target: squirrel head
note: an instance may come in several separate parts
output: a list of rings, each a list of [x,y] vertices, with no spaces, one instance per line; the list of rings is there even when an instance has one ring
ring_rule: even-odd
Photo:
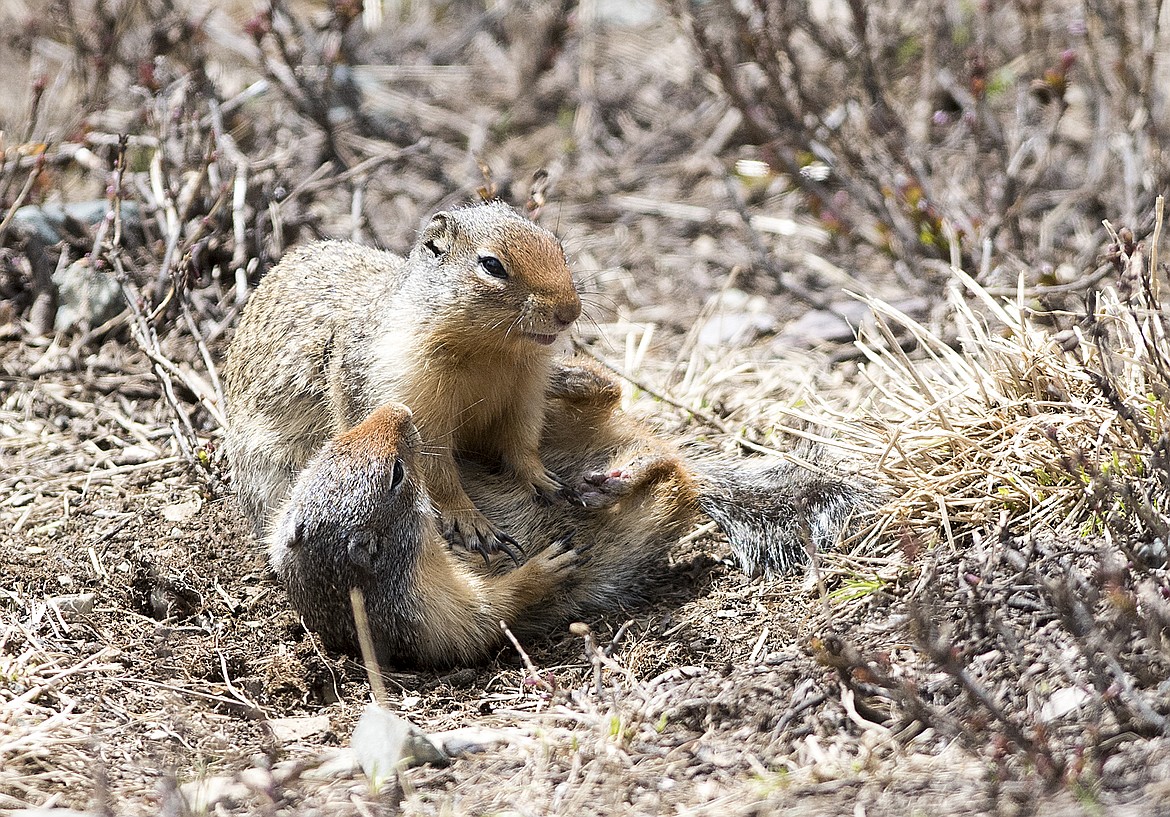
[[[422,231],[410,259],[427,270],[433,284],[442,284],[444,310],[461,309],[466,319],[453,325],[475,327],[475,343],[500,343],[548,346],[580,316],[581,304],[561,244],[553,234],[519,215],[514,209],[500,202],[493,202],[436,214]]]
[[[431,509],[416,468],[421,445],[409,409],[393,402],[377,409],[355,427],[334,437],[308,464],[299,477],[268,541],[270,564],[286,586],[290,600],[310,629],[317,631],[332,649],[356,650],[357,636],[348,590],[359,589],[371,605],[371,627],[379,633],[377,606],[391,599],[410,614],[412,602],[408,595],[425,542],[438,538]]]
[[[306,466],[295,484],[269,541],[270,555],[278,574],[296,564],[311,563],[327,573],[345,573],[355,568],[362,572],[372,571],[377,558],[394,558],[396,549],[416,550],[431,511],[417,463],[422,444],[409,409],[401,403],[388,403],[374,410],[363,422],[333,438]]]

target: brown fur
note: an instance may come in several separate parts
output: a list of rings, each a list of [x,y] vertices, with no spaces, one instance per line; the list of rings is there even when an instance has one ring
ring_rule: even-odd
[[[619,411],[621,389],[613,377],[589,361],[575,361],[555,368],[550,383],[542,457],[554,470],[587,474],[576,488],[586,507],[561,504],[532,505],[508,478],[473,464],[464,464],[465,481],[474,500],[494,518],[502,519],[530,549],[544,547],[569,532],[575,545],[588,548],[588,560],[576,570],[572,581],[541,606],[539,619],[519,621],[517,631],[530,635],[571,619],[641,605],[666,566],[670,547],[700,519],[699,489],[692,472],[672,445],[653,436],[646,427]]]
[[[384,408],[325,448],[300,477],[270,545],[271,563],[287,585],[294,605],[332,647],[353,650],[354,638],[348,588],[358,585],[365,595],[375,642],[383,663],[440,666],[481,661],[502,643],[497,621],[505,619],[516,633],[527,638],[574,619],[641,604],[665,567],[670,547],[708,511],[717,521],[731,519],[732,545],[749,573],[777,572],[798,561],[806,541],[827,548],[845,528],[849,511],[863,509],[872,495],[842,478],[785,464],[747,472],[750,479],[737,478],[727,462],[713,475],[684,461],[676,449],[618,410],[620,389],[610,376],[589,362],[556,367],[549,382],[541,456],[553,468],[587,473],[578,488],[586,507],[557,503],[533,503],[529,488],[514,475],[475,461],[461,462],[463,481],[476,504],[517,534],[533,557],[518,569],[500,558],[490,565],[454,556],[439,539],[409,434],[388,435],[380,429],[394,417],[403,429],[402,408]],[[404,461],[407,476],[401,496],[385,496],[396,458]],[[318,519],[318,527],[297,536],[299,519]]]
[[[407,428],[409,416],[404,407],[388,405],[328,444],[305,468],[270,539],[270,560],[305,620],[332,648],[353,651],[357,643],[349,602],[350,587],[362,589],[379,659],[387,665],[444,666],[480,662],[502,644],[501,619],[522,636],[531,636],[577,617],[641,603],[650,584],[665,565],[668,549],[696,518],[695,490],[686,468],[615,412],[617,386],[591,372],[550,398],[543,455],[551,462],[568,467],[587,463],[605,471],[626,470],[621,491],[606,495],[595,485],[590,509],[565,504],[534,503],[526,486],[513,475],[482,465],[466,464],[465,481],[478,503],[521,535],[532,556],[516,569],[498,559],[491,565],[455,556],[439,537],[417,464],[419,457],[409,432],[387,433],[387,427]],[[406,475],[394,491],[389,490],[397,460]],[[648,467],[628,462],[631,455]]]
[[[464,490],[454,458],[462,454],[505,465],[531,493],[551,497],[563,488],[542,463],[538,451],[551,358],[550,343],[579,316],[580,304],[560,245],[552,235],[498,202],[435,215],[407,258],[341,242],[326,242],[291,251],[263,280],[246,308],[224,368],[228,420],[227,446],[238,495],[259,534],[266,528],[300,469],[332,435],[354,426],[376,407],[391,400],[409,404],[426,447],[421,469],[445,533],[456,541],[488,553],[508,538],[480,512]],[[497,258],[507,278],[493,276],[483,258]]]
[[[436,526],[420,471],[421,445],[406,406],[391,403],[377,409],[363,422],[333,439],[309,462],[294,487],[269,541],[271,564],[287,586],[292,601],[305,620],[333,648],[355,652],[358,643],[350,605],[350,589],[361,589],[379,660],[389,665],[442,666],[479,663],[503,642],[502,621],[512,626],[555,592],[578,565],[579,554],[563,543],[552,543],[520,567],[502,576],[485,576],[452,553]]]

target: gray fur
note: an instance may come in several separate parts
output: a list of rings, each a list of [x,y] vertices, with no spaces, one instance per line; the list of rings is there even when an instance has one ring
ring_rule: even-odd
[[[857,475],[848,473],[817,449],[806,449],[801,459],[811,462],[815,470],[800,463],[770,460],[745,460],[737,462],[705,463],[698,467],[699,506],[724,531],[744,573],[772,578],[791,573],[808,563],[811,553],[830,551],[864,523],[875,507],[876,494],[873,484]]]

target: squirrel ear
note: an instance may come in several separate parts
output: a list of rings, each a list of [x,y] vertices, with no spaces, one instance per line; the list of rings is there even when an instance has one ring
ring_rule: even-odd
[[[352,566],[367,572],[372,571],[374,558],[376,557],[378,549],[377,541],[367,535],[353,535],[346,543],[347,556]]]
[[[447,253],[453,245],[455,234],[455,222],[447,212],[439,212],[433,216],[431,220],[421,233],[419,239],[419,244],[434,256],[439,257]]]
[[[282,547],[290,550],[303,545],[304,527],[297,507],[293,506],[287,509],[279,520],[273,535],[274,543]]]

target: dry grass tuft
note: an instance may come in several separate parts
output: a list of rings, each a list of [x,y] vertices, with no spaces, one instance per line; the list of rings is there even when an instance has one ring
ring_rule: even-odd
[[[1159,298],[1156,267],[1125,232],[1113,243],[1118,282],[1091,295],[1091,308],[1080,316],[1037,311],[1021,292],[1015,300],[998,299],[956,266],[947,293],[948,331],[930,329],[882,300],[866,299],[876,318],[856,343],[867,361],[863,371],[872,388],[859,421],[856,407],[846,413],[822,400],[805,409],[787,411],[789,417],[829,429],[839,445],[872,461],[893,495],[884,513],[854,552],[903,562],[942,543],[958,549],[980,532],[1002,526],[1016,532],[1046,530],[1075,537],[1103,532],[1128,553],[1145,559],[1165,560],[1170,484],[1167,474],[1170,421],[1165,401],[1170,392],[1169,323]],[[801,426],[780,422],[778,428],[803,434]]]

